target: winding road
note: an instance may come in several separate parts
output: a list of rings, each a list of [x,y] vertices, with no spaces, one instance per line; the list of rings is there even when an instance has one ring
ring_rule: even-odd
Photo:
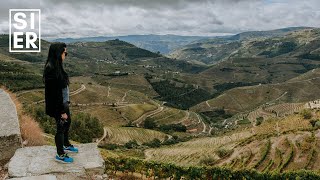
[[[211,106],[208,102],[208,100],[205,101],[207,106],[210,108],[211,108]]]
[[[108,85],[107,97],[109,97],[111,89],[110,85],[109,87]]]
[[[147,118],[154,115],[159,113],[163,111],[164,107],[160,106],[157,106],[159,107],[155,110],[150,112],[148,112],[142,115],[137,119],[132,122],[137,124],[135,125],[138,127],[142,127],[140,126],[143,121]]]
[[[177,123],[182,123],[184,121],[188,120],[189,116],[190,116],[190,112],[188,111],[186,111],[186,115],[181,119],[183,120],[181,120]]]
[[[73,96],[80,93],[86,89],[85,85],[83,83],[80,88],[74,91],[70,92],[70,96]],[[44,99],[33,103],[34,104],[44,103],[42,102],[46,101]]]
[[[130,90],[126,92],[122,98],[121,102],[124,102],[126,95],[127,97],[127,93],[128,93],[132,90]]]
[[[43,87],[42,89],[36,89],[21,91],[16,93],[17,96],[19,96],[26,93],[40,91],[44,91]]]
[[[202,133],[205,133],[206,131],[206,125],[203,121],[202,118],[197,114],[199,113],[195,113],[199,121],[197,122],[200,123],[200,121],[203,125],[203,128]]]
[[[86,87],[83,83],[80,88],[74,91],[70,92],[70,96],[72,96],[78,94],[86,89]]]
[[[96,141],[98,145],[99,145],[102,140],[105,139],[108,133],[107,132],[107,127],[104,127],[104,133],[102,137]]]

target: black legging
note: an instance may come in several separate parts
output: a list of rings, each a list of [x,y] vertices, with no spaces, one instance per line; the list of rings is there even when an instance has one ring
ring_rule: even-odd
[[[64,154],[63,145],[65,146],[69,146],[70,145],[69,138],[69,132],[71,121],[70,111],[68,107],[66,113],[68,117],[66,121],[63,123],[60,122],[64,120],[59,120],[61,119],[60,116],[55,118],[56,122],[56,129],[55,142],[57,150],[57,154],[59,155]]]

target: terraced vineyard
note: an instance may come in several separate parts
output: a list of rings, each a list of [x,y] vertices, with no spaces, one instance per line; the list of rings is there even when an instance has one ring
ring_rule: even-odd
[[[152,87],[144,77],[143,75],[135,74],[128,76],[111,77],[103,76],[98,76],[93,78],[95,81],[105,86],[108,86],[112,88],[117,88],[113,91],[117,91],[117,89],[130,89],[135,91],[140,92],[147,95],[152,97],[158,95],[153,89]]]
[[[320,127],[319,94],[320,90],[319,29],[313,30],[308,29],[279,37],[269,37],[262,39],[244,39],[238,42],[228,38],[221,47],[214,42],[193,44],[182,55],[176,54],[176,57],[184,57],[191,52],[196,52],[191,57],[202,57],[202,49],[211,54],[215,49],[219,53],[203,59],[191,60],[194,62],[203,61],[196,65],[180,60],[171,59],[136,47],[123,41],[115,40],[104,42],[82,42],[70,44],[68,62],[64,64],[71,77],[71,111],[78,115],[75,119],[90,120],[95,123],[91,128],[95,130],[87,140],[97,141],[108,155],[135,157],[147,160],[177,164],[183,166],[196,165],[227,167],[234,170],[253,169],[263,172],[281,172],[300,169],[319,170]],[[0,48],[0,83],[17,92],[18,99],[36,116],[41,115],[40,122],[53,130],[54,123],[43,112],[44,91],[41,79],[44,58],[50,43],[44,42],[44,51],[38,54],[7,54],[7,45]],[[193,166],[192,173],[200,174],[205,172]],[[134,147],[125,146],[135,141],[139,144]],[[211,64],[214,59],[221,62],[207,66],[202,64]],[[75,127],[88,128],[85,123]],[[115,148],[108,150],[110,144]],[[113,169],[122,168],[121,164]],[[104,134],[100,138],[103,126]],[[117,75],[116,71],[125,73]],[[167,166],[160,167],[167,170]],[[204,46],[199,49],[199,44]],[[119,164],[124,163],[120,159]]]
[[[264,110],[271,113],[275,113],[276,115],[276,116],[280,117],[292,114],[296,112],[298,112],[304,108],[305,103],[282,103],[284,104],[280,104],[272,106],[271,106],[264,108]]]
[[[145,150],[145,155],[147,160],[153,160],[163,162],[171,162],[177,164],[186,166],[189,165],[199,165],[201,161],[213,157],[215,153],[215,149],[219,147],[228,143],[233,143],[237,141],[242,140],[251,136],[252,134],[248,131],[245,132],[235,133],[229,136],[215,137],[197,138],[187,142],[183,142],[169,147],[163,147],[155,149],[149,149]]]
[[[9,57],[0,53],[0,86],[3,86],[12,91],[18,91],[34,89],[43,87],[42,78],[40,73],[38,69],[37,70],[38,65],[34,66],[32,64],[15,59],[11,57]]]
[[[253,168],[263,172],[270,171],[276,171],[281,172],[290,169],[290,170],[307,169],[315,169],[319,168],[319,164],[315,160],[317,157],[318,151],[315,150],[319,147],[319,143],[320,141],[316,140],[314,134],[304,131],[299,131],[295,133],[291,133],[277,137],[271,137],[266,139],[260,140],[256,140],[249,143],[244,146],[233,148],[234,152],[239,152],[233,154],[229,157],[225,158],[219,165],[230,167],[234,169],[248,168],[249,169]],[[319,131],[314,132],[319,134]]]
[[[116,127],[123,126],[129,123],[129,121],[124,118],[119,112],[114,109],[109,108],[111,107],[106,106],[102,106],[98,105],[100,106],[87,106],[83,107],[79,106],[72,107],[72,110],[75,112],[85,112],[90,114],[98,118],[101,123],[105,126]]]
[[[255,123],[258,118],[268,119],[274,117],[282,117],[296,113],[300,112],[301,110],[305,108],[305,103],[282,103],[280,104],[272,105],[259,107],[259,108],[249,113],[247,117],[251,122]]]
[[[161,141],[165,141],[164,140],[169,137],[165,134],[157,131],[147,129],[130,127],[105,127],[106,135],[106,137],[100,142],[101,144],[106,143],[111,143],[120,144],[122,145],[132,140],[136,140],[138,144],[140,144],[152,141],[155,137]]]
[[[234,114],[241,112],[247,111],[251,111],[255,109],[260,106],[273,104],[290,103],[300,103],[310,101],[319,98],[318,94],[313,92],[320,92],[320,80],[314,72],[312,78],[304,80],[294,81],[287,81],[282,83],[266,84],[234,88],[225,92],[217,97],[203,102],[189,109],[196,112],[209,111],[213,109],[223,108],[227,111]]]
[[[289,169],[294,170],[305,168],[306,169],[314,169],[319,168],[320,164],[315,161],[318,157],[318,149],[320,146],[320,141],[316,137],[320,137],[320,130],[313,130],[309,120],[298,114],[291,114],[293,115],[283,117],[273,118],[263,121],[260,125],[245,129],[238,132],[233,132],[229,134],[216,137],[197,138],[192,140],[167,147],[163,147],[155,149],[149,149],[145,150],[146,159],[164,162],[173,162],[183,166],[192,165],[203,165],[224,166],[236,169],[255,169],[262,172],[271,171],[276,171],[281,172]],[[312,118],[320,118],[320,112],[316,112]]]
[[[194,134],[198,134],[206,130],[205,128],[204,130],[203,122],[199,118],[196,113],[192,112],[189,112],[189,118],[181,123],[187,127],[187,132]]]
[[[263,117],[261,118],[266,119],[273,117],[276,117],[276,115],[271,112],[266,111],[262,108],[258,108],[258,109],[253,111],[249,113],[247,117],[250,122],[254,123],[252,124],[256,123],[257,118]]]
[[[182,118],[183,119],[186,115],[186,113],[185,111],[173,108],[166,107],[163,111],[155,115],[150,117],[152,120],[158,124],[176,123],[180,122]]]
[[[150,104],[144,103],[146,104],[132,104],[122,107],[117,108],[120,113],[121,111],[122,116],[124,116],[127,120],[131,121],[135,121],[136,120],[143,115],[149,112],[153,111],[157,109],[157,106]]]
[[[205,124],[201,118],[197,113],[190,111],[186,111],[168,107],[165,107],[163,110],[156,114],[149,117],[149,119],[159,125],[166,124],[177,124],[181,123],[182,125],[186,126],[187,130],[186,132],[191,134],[198,135],[198,134],[203,132],[205,133],[209,133],[209,127],[207,130],[207,125]]]

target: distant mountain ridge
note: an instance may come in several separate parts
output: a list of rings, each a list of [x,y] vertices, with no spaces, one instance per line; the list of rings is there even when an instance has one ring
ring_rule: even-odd
[[[318,28],[300,27],[290,27],[288,28],[279,29],[268,31],[252,31],[240,33],[233,36],[229,36],[212,38],[200,40],[187,45],[180,48],[171,53],[170,53],[169,57],[194,62],[208,64],[213,64],[222,60],[232,57],[240,51],[245,48],[256,51],[255,47],[258,45],[259,47],[259,51],[263,51],[275,44],[262,43],[265,41],[273,41],[278,40],[278,42],[283,41],[288,41],[286,37],[290,34],[295,32],[299,32],[310,29],[316,29]],[[248,54],[244,57],[250,57],[255,56],[255,54]],[[249,47],[247,46],[251,43],[256,43]]]
[[[212,37],[200,36],[182,36],[169,34],[165,35],[155,35],[152,34],[148,35],[138,35],[116,36],[102,36],[94,37],[72,38],[59,38],[52,41],[57,42],[63,42],[67,43],[82,42],[103,42],[105,41],[117,39],[131,43],[141,48],[154,52],[158,52],[158,51],[162,54],[167,54],[171,52],[173,50],[180,47],[188,44],[194,41],[200,40],[203,39],[211,38]]]
[[[289,32],[305,29],[310,27],[288,27],[279,29],[263,31],[254,31],[242,32],[234,35],[216,36],[186,36],[169,34],[163,35],[147,34],[149,35],[136,35],[114,36],[98,36],[75,38],[60,38],[51,40],[54,42],[63,42],[67,43],[82,42],[102,42],[117,39],[131,43],[138,47],[154,52],[159,52],[162,54],[169,54],[184,47],[188,47],[198,43],[207,43],[211,44],[214,40],[214,43],[222,43],[245,40],[255,38],[260,38],[264,37],[266,38],[282,36]]]
[[[293,31],[295,31],[312,28],[313,27],[289,27],[285,28],[277,29],[273,30],[259,31],[252,31],[244,32],[234,35],[229,38],[225,38],[227,39],[232,40],[242,40],[259,37],[264,37],[268,38],[269,37],[273,37],[282,36]]]

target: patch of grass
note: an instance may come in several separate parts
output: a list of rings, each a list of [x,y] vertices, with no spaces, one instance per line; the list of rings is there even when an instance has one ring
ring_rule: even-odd
[[[205,157],[201,159],[199,163],[202,165],[209,166],[214,166],[218,160],[219,159],[214,158],[216,157],[209,156],[207,157]]]
[[[159,139],[163,141],[167,138],[167,134],[157,131],[148,129],[133,127],[111,127],[107,126],[109,127],[105,127],[107,131],[107,135],[106,142],[111,143],[120,144],[118,145],[123,145],[130,141],[135,140],[136,140],[138,144],[142,144],[143,143],[152,141],[155,138]]]
[[[311,119],[312,116],[311,111],[310,109],[303,109],[300,113],[304,119]]]
[[[265,146],[262,147],[261,152],[261,156],[260,160],[253,165],[253,169],[254,167],[255,169],[265,160],[267,156],[270,151],[271,146],[271,142],[269,138]]]
[[[238,123],[240,125],[252,124],[251,123],[251,121],[249,119],[245,118],[243,120],[239,120]]]
[[[318,154],[317,150],[313,147],[310,151],[307,157],[307,162],[304,168],[307,169],[312,169],[313,164],[314,164],[317,159],[317,154]]]
[[[259,126],[263,121],[263,117],[257,117],[256,120],[256,126]]]
[[[219,157],[220,158],[224,158],[229,156],[235,151],[232,149],[218,148],[215,152]]]
[[[25,112],[24,113],[23,107],[19,100],[17,99],[16,95],[7,90],[3,87],[0,88],[4,89],[9,94],[15,105],[18,114],[19,122],[21,133],[22,138],[24,142],[22,143],[26,146],[36,146],[43,145],[45,144],[45,140],[43,135],[43,131],[40,126],[38,122],[32,117]]]
[[[279,171],[282,172],[284,168],[286,168],[291,161],[293,160],[295,151],[294,152],[294,147],[293,143],[291,143],[286,137],[286,143],[288,143],[290,147],[290,151],[288,155],[284,160],[280,167],[279,166]]]

